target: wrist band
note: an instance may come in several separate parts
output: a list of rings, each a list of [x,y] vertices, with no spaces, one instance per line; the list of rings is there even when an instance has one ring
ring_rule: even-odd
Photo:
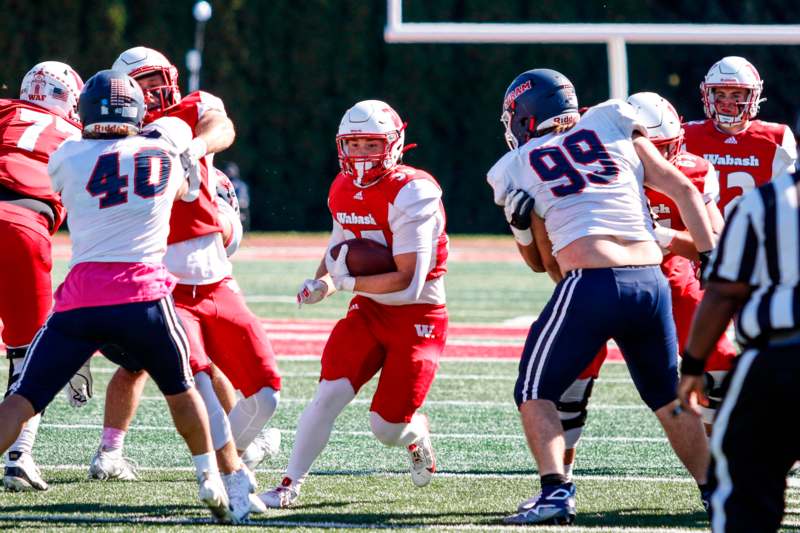
[[[682,375],[699,376],[703,374],[705,366],[705,360],[700,359],[693,356],[688,351],[684,350],[680,366],[680,371]]]
[[[509,226],[513,234],[515,239],[520,245],[525,246],[532,244],[533,240],[533,236],[530,229],[522,230],[518,229],[513,226]]]

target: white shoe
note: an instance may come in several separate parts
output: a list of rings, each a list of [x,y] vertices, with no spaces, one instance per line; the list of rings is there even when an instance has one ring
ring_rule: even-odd
[[[434,453],[429,434],[416,441],[407,447],[410,461],[410,470],[413,483],[418,487],[423,487],[429,484],[436,470],[436,465]]]
[[[122,453],[122,449],[105,449],[101,445],[92,459],[89,468],[89,479],[106,480],[117,479],[127,481],[138,480],[136,463],[124,457]]]
[[[226,523],[236,523],[237,521],[233,515],[225,488],[219,473],[211,473],[204,471],[202,475],[198,480],[199,484],[199,498],[209,509],[213,515],[219,522]]]
[[[235,521],[240,522],[246,519],[251,510],[251,506],[250,495],[255,489],[248,474],[245,467],[231,474],[222,476],[232,512]]]
[[[250,445],[248,445],[241,458],[244,463],[250,470],[254,470],[266,457],[274,458],[279,453],[281,441],[281,434],[279,430],[275,428],[269,428],[261,431],[256,437]]]
[[[39,469],[30,454],[17,451],[10,451],[5,466],[3,481],[3,485],[7,490],[16,492],[37,490],[44,491],[48,489],[48,485],[42,478]]]
[[[270,491],[263,493],[259,495],[260,500],[269,508],[285,508],[289,507],[295,503],[299,497],[300,489],[299,485],[293,483],[290,478],[284,477],[280,485]]]

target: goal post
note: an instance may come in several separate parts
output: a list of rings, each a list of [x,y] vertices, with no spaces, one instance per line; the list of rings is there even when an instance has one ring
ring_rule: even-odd
[[[504,23],[404,22],[402,11],[402,0],[387,0],[387,23],[383,33],[386,43],[447,43],[452,44],[481,43],[536,44],[559,43],[605,43],[608,57],[609,94],[611,98],[624,98],[628,96],[627,44],[660,44],[795,45],[800,44],[800,25],[695,24],[607,23]]]

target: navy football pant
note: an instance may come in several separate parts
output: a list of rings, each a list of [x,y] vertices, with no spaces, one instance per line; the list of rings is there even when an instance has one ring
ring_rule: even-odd
[[[530,399],[545,399],[557,402],[563,393],[589,364],[609,339],[614,339],[622,352],[633,380],[642,399],[654,411],[676,399],[677,381],[677,338],[671,311],[671,297],[667,282],[658,266],[577,269],[569,272],[557,286],[549,302],[529,332],[520,362],[518,379],[515,388],[515,400],[518,406]]]
[[[33,340],[24,361],[21,375],[10,391],[24,397],[31,402],[36,412],[42,411],[82,365],[103,345],[113,343],[129,354],[136,354],[137,363],[149,373],[164,395],[178,394],[191,388],[193,380],[189,364],[187,339],[174,308],[172,297],[156,301],[82,308],[52,314]]]

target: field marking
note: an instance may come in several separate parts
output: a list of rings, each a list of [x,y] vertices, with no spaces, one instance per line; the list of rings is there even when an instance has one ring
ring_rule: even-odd
[[[454,406],[457,407],[468,407],[472,406],[481,407],[490,407],[511,408],[516,411],[513,400],[503,401],[482,401],[460,400],[427,400],[422,407]],[[589,410],[610,411],[640,410],[650,412],[650,409],[644,404],[595,404],[589,403]],[[279,404],[287,403],[294,404],[308,404],[313,398],[280,398]],[[351,401],[350,404],[361,405],[370,405],[373,400],[365,398],[358,398]],[[139,401],[164,401],[163,396],[142,396]]]
[[[489,434],[483,433],[479,434],[465,433],[435,433],[431,436],[435,439],[472,440],[480,441],[489,439],[510,440],[525,440],[524,434]],[[581,441],[611,442],[652,443],[668,443],[667,437],[604,437],[582,436]],[[44,423],[39,427],[53,429],[102,430],[102,424],[70,424]],[[171,426],[161,426],[139,425],[135,424],[130,428],[141,431],[153,431],[176,432],[175,428]],[[334,430],[331,435],[348,436],[372,436],[372,431],[342,431]],[[293,435],[296,430],[276,428],[283,434]]]
[[[489,530],[520,531],[520,526],[507,526],[494,522],[462,524],[433,524],[424,522],[397,524],[369,523],[356,523],[329,521],[319,521],[275,519],[251,519],[237,527],[253,526],[275,528],[293,528],[348,529],[414,530],[423,529],[454,531],[485,531]],[[222,525],[210,518],[183,518],[146,516],[138,517],[110,517],[102,516],[53,514],[43,515],[8,515],[0,514],[0,520],[15,522],[30,522],[92,524],[147,524],[170,525],[199,525],[203,524]],[[615,531],[634,533],[691,533],[699,531],[698,529],[648,528],[614,526]],[[608,526],[572,526],[565,528],[561,526],[538,526],[543,531],[554,531],[580,533],[587,532],[608,531]]]

